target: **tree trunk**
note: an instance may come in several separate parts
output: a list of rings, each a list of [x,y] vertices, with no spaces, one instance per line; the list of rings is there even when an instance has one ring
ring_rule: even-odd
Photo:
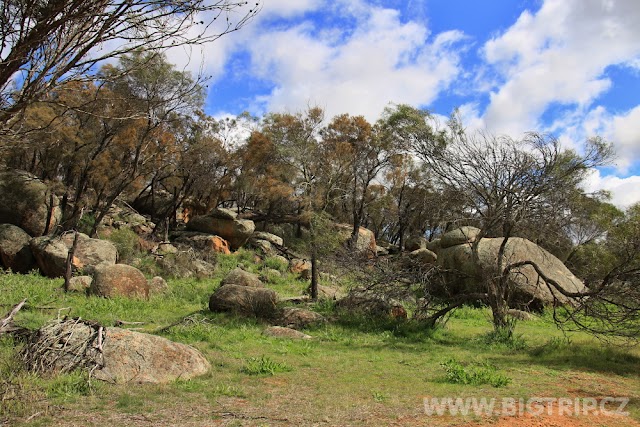
[[[312,268],[311,275],[311,297],[312,301],[317,301],[318,295],[318,281],[319,271],[318,273],[317,250],[314,244],[312,249],[311,258],[311,264]]]

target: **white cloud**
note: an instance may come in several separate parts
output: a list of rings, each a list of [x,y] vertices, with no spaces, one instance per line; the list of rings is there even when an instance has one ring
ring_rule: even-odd
[[[299,110],[312,103],[325,108],[328,117],[347,112],[353,115],[362,114],[370,120],[377,119],[385,106],[390,102],[424,105],[433,101],[441,90],[450,84],[459,72],[459,58],[452,46],[464,38],[461,32],[453,31],[440,34],[427,44],[428,30],[423,25],[413,22],[401,22],[398,11],[369,6],[363,14],[363,3],[352,3],[337,5],[344,13],[356,14],[342,17],[353,24],[354,28],[325,28],[319,31],[315,23],[308,21],[293,27],[282,29],[261,28],[249,48],[253,59],[252,73],[274,84],[274,91],[260,99],[264,111]]]
[[[263,5],[259,15],[259,20],[271,18],[272,16],[285,17],[289,18],[294,16],[303,14],[309,11],[316,9],[322,5],[322,0],[263,0]]]
[[[485,122],[494,131],[515,134],[540,127],[539,118],[552,103],[574,104],[583,109],[611,86],[612,82],[602,74],[608,65],[636,63],[640,55],[640,10],[636,0],[546,0],[539,11],[534,15],[525,11],[513,26],[503,34],[488,41],[484,48],[486,61],[491,64],[503,79],[503,84],[492,92],[490,103],[485,113]]]
[[[587,177],[583,184],[585,191],[590,192],[594,192],[600,190],[606,190],[611,192],[612,196],[612,203],[622,209],[627,208],[640,200],[640,176],[630,176],[625,178],[621,178],[611,175],[607,175],[603,176],[600,171],[594,170],[592,174]]]
[[[640,158],[640,128],[638,124],[640,120],[640,105],[619,114],[612,114],[603,106],[599,105],[584,113],[571,113],[561,118],[551,126],[551,130],[562,132],[562,140],[567,147],[579,149],[580,144],[586,137],[597,135],[601,136],[613,144],[616,154],[614,165],[619,173],[627,174],[629,170]]]

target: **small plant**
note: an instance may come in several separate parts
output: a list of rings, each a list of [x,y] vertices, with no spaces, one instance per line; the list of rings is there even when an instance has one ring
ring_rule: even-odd
[[[217,384],[210,394],[211,397],[216,396],[237,397],[242,398],[246,397],[246,393],[245,393],[239,388],[237,386],[225,384]]]
[[[280,258],[274,257],[267,257],[264,261],[264,266],[278,271],[282,273],[287,271],[288,267],[288,263],[284,260]]]
[[[90,395],[93,390],[91,385],[89,376],[86,372],[78,371],[74,371],[66,374],[61,374],[54,378],[47,387],[46,392],[47,396],[51,398],[67,398],[77,396],[83,396]]]
[[[445,371],[445,378],[446,382],[456,384],[477,385],[488,384],[496,388],[503,387],[509,384],[512,380],[507,376],[498,372],[495,367],[487,363],[477,364],[474,366],[465,366],[452,358],[441,364]]]
[[[543,344],[533,349],[529,352],[534,356],[541,356],[541,355],[554,353],[565,349],[570,347],[571,343],[570,339],[566,337],[552,337]]]
[[[112,232],[107,238],[110,241],[116,246],[120,260],[126,262],[131,262],[135,256],[139,253],[139,239],[137,234],[129,228],[122,228]]]
[[[493,330],[483,337],[484,344],[491,348],[495,346],[503,346],[513,350],[523,350],[528,348],[523,336],[514,334],[515,325],[509,325],[508,327]]]
[[[288,372],[292,370],[289,366],[284,363],[275,362],[266,356],[263,356],[259,358],[250,358],[245,365],[241,371],[245,373],[251,375],[269,375],[273,376],[277,373],[284,372]]]
[[[387,401],[387,396],[383,393],[378,391],[374,391],[372,394],[373,400],[379,403],[384,402],[386,399]]]

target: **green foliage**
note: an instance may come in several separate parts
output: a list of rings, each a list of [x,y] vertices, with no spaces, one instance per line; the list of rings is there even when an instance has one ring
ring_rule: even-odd
[[[139,237],[135,232],[128,228],[124,227],[113,231],[106,239],[110,241],[116,246],[120,262],[129,263],[139,254]]]
[[[73,372],[64,374],[60,374],[56,376],[47,384],[46,391],[47,396],[51,398],[66,398],[90,395],[94,390],[87,372],[79,371],[75,371]]]
[[[268,257],[264,259],[264,266],[281,272],[286,272],[288,268],[288,263],[287,263],[283,260],[279,258],[273,257]]]
[[[507,376],[497,371],[495,367],[487,363],[476,364],[465,366],[454,358],[450,358],[445,362],[441,364],[445,371],[445,381],[454,384],[479,385],[488,384],[496,388],[503,387],[509,384],[512,380]]]
[[[269,357],[264,355],[259,358],[253,357],[247,360],[241,372],[251,375],[269,375],[273,376],[277,373],[292,371],[291,367],[284,363],[272,361]]]
[[[91,213],[82,216],[78,222],[77,226],[77,230],[82,233],[86,234],[90,234],[94,226],[96,219],[95,215]]]
[[[527,349],[527,344],[522,335],[516,335],[514,332],[515,326],[515,322],[513,322],[511,327],[495,329],[490,332],[483,337],[482,338],[483,343],[490,348],[497,347],[505,347],[517,351]]]
[[[541,356],[547,354],[552,354],[557,353],[563,351],[571,346],[571,341],[566,337],[552,337],[543,344],[532,349],[530,352],[533,356]]]

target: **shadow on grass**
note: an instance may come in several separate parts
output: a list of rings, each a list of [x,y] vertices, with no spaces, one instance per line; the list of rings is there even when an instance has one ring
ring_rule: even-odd
[[[534,348],[529,351],[531,362],[560,370],[573,369],[615,374],[625,376],[638,376],[640,372],[640,357],[631,353],[629,349],[608,344],[591,343],[587,344],[574,344],[552,339],[543,345]]]

